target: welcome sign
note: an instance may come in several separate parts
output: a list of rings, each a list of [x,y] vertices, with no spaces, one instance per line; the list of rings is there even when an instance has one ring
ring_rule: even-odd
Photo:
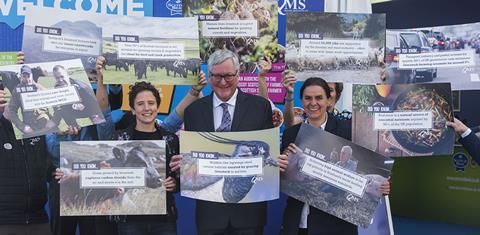
[[[25,13],[27,8],[31,6],[35,6],[48,8],[65,9],[80,12],[94,12],[98,13],[122,15],[137,16],[153,16],[153,0],[67,0],[2,0],[0,3],[0,33],[2,36],[0,39],[0,51],[16,51],[21,50],[23,26]]]

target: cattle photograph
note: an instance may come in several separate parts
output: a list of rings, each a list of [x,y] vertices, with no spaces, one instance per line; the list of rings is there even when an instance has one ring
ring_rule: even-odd
[[[165,141],[73,141],[60,143],[60,166],[64,173],[60,181],[60,216],[113,215],[141,215],[166,214],[166,193],[163,183],[166,177]]]
[[[104,73],[104,82],[108,84],[134,84],[141,81],[147,81],[153,84],[161,85],[180,85],[197,84],[200,61],[199,48],[198,22],[195,17],[183,18],[154,18],[122,17],[118,20],[114,18],[107,18],[101,23],[103,30],[103,55],[106,60],[106,65]],[[142,24],[142,28],[137,26]]]
[[[70,128],[78,128],[101,123],[105,121],[104,117],[101,111],[90,83],[80,59],[75,60],[55,61],[42,63],[24,64],[0,66],[0,77],[7,95],[11,97],[4,112],[4,116],[12,122],[16,138],[19,139],[28,138],[67,130]]]
[[[209,56],[218,49],[226,49],[234,52],[239,55],[240,63],[240,69],[239,73],[253,73],[257,69],[256,62],[267,57],[274,63],[282,62],[280,50],[277,38],[278,24],[278,7],[277,0],[264,0],[260,1],[252,0],[187,0],[183,2],[183,16],[198,16],[200,28],[200,57],[202,61],[208,61]]]
[[[376,208],[382,195],[379,189],[382,183],[388,179],[393,164],[393,160],[371,151],[327,132],[303,123],[298,133],[295,143],[298,149],[295,153],[289,155],[289,163],[287,169],[281,176],[280,186],[283,193],[300,201],[307,203],[311,206],[356,225],[366,228],[372,220]]]
[[[183,158],[181,163],[180,176],[181,183],[180,188],[182,196],[197,199],[225,203],[248,203],[273,200],[279,198],[279,168],[277,162],[277,158],[279,154],[278,144],[279,144],[278,128],[259,131],[241,132],[198,132],[180,131],[180,147]]]
[[[330,82],[369,83],[381,83],[381,66],[384,60],[385,31],[386,23],[384,14],[357,14],[335,13],[311,13],[301,12],[287,14],[286,53],[285,57],[287,69],[296,72],[297,79],[303,81],[310,77],[321,77]]]
[[[83,12],[73,15],[67,10],[61,10],[45,8],[34,9],[36,10],[27,12],[22,49],[25,53],[26,62],[39,62],[63,59],[81,58],[91,82],[95,82],[95,70],[96,58],[101,55],[105,57],[106,63],[104,74],[104,84],[134,84],[140,81],[147,81],[153,84],[172,85],[190,85],[197,84],[200,59],[199,45],[198,22],[197,17],[169,18],[109,15]]]

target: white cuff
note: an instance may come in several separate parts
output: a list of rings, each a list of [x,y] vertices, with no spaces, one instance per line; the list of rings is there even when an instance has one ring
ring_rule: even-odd
[[[472,132],[470,128],[468,128],[465,132],[461,134],[461,138],[464,138],[468,136],[468,134],[469,136],[471,132]]]

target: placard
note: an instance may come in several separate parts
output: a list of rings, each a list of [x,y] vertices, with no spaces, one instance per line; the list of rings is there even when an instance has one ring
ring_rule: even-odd
[[[140,81],[146,81],[156,84],[197,84],[199,65],[199,49],[197,28],[198,22],[195,17],[181,18],[173,18],[122,16],[114,16],[101,14],[85,13],[72,14],[71,11],[39,8],[33,8],[27,12],[25,23],[23,49],[27,62],[47,61],[60,58],[81,58],[91,78],[95,79],[95,65],[97,56],[103,55],[106,60],[104,79],[104,84],[133,84]]]
[[[298,148],[296,154],[289,154],[289,163],[286,171],[281,178],[281,188],[282,192],[305,203],[316,208],[346,221],[365,228],[370,225],[376,208],[382,196],[380,189],[381,184],[387,181],[393,164],[393,160],[371,151],[342,138],[307,124],[302,123],[295,142]]]
[[[421,28],[399,29],[387,30],[386,53],[386,59],[388,71],[387,76],[387,82],[391,84],[398,83],[451,83],[452,90],[476,90],[480,89],[480,68],[478,60],[478,55],[480,52],[480,41],[477,33],[480,29],[480,23],[439,26]]]
[[[166,214],[166,193],[163,183],[166,177],[165,146],[165,141],[71,141],[60,143],[60,162],[64,175],[60,182],[60,216],[118,215],[143,215]]]
[[[385,14],[365,14],[331,13],[298,12],[287,14],[287,36],[285,60],[287,68],[295,72],[298,80],[303,81],[311,77],[323,77],[327,82],[373,83],[380,82],[380,66],[384,59],[385,27]]]
[[[384,85],[353,85],[353,142],[387,156],[397,157],[402,156],[418,156],[448,154],[452,154],[455,135],[453,129],[446,126],[446,121],[453,121],[453,111],[450,84],[444,83],[437,84],[406,84]]]
[[[3,115],[12,122],[17,140],[66,130],[75,127],[82,127],[101,123],[105,121],[104,117],[101,111],[80,59],[57,61],[52,62],[16,65],[0,66],[0,75],[8,97],[11,96]]]
[[[228,0],[220,1],[200,0],[183,1],[183,13],[185,17],[198,16],[200,23],[200,56],[201,60],[206,62],[211,54],[219,49],[228,49],[238,54],[240,61],[240,74],[247,73],[254,73],[257,69],[256,62],[267,57],[274,63],[277,63],[280,51],[278,47],[277,35],[278,27],[277,11],[278,5],[276,0],[257,1],[243,0]]]
[[[203,200],[224,203],[248,203],[266,201],[278,199],[279,195],[279,170],[277,162],[279,141],[279,128],[258,131],[238,132],[192,132],[184,131],[180,132],[180,150],[183,157],[180,170],[181,184],[181,195],[186,197]]]

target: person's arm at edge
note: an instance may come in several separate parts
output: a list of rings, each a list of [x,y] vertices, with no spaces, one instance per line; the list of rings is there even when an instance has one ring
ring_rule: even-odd
[[[102,56],[98,56],[96,66],[97,86],[96,99],[101,109],[105,119],[105,122],[96,125],[97,127],[97,131],[99,140],[108,140],[112,139],[115,130],[115,126],[113,122],[112,117],[111,111],[109,105],[108,94],[106,86],[103,82],[103,77],[105,58]]]
[[[286,90],[285,97],[283,116],[284,120],[284,124],[286,128],[287,128],[293,125],[294,116],[295,116],[293,108],[294,92],[294,88],[296,79],[294,75],[288,73],[288,71],[285,71],[282,75],[282,84]]]
[[[199,77],[199,81],[197,85],[193,85],[187,94],[180,102],[175,108],[175,112],[179,119],[180,118],[183,122],[184,116],[184,112],[186,108],[187,107],[192,103],[198,99],[202,97],[203,97],[202,90],[206,85],[206,77],[202,70],[201,72],[200,70]]]
[[[109,108],[109,105],[108,94],[106,86],[103,82],[103,76],[105,59],[102,55],[97,58],[96,66],[97,80],[97,87],[96,98],[99,105],[102,110],[105,109]]]
[[[265,98],[266,99],[268,99],[268,90],[266,80],[266,75],[270,70],[272,65],[269,58],[267,56],[267,60],[260,60],[258,63],[258,65],[260,69],[260,71],[258,75],[258,95]]]
[[[464,137],[462,136],[459,141],[462,145],[472,157],[476,162],[480,163],[480,140],[471,130],[470,133]]]

